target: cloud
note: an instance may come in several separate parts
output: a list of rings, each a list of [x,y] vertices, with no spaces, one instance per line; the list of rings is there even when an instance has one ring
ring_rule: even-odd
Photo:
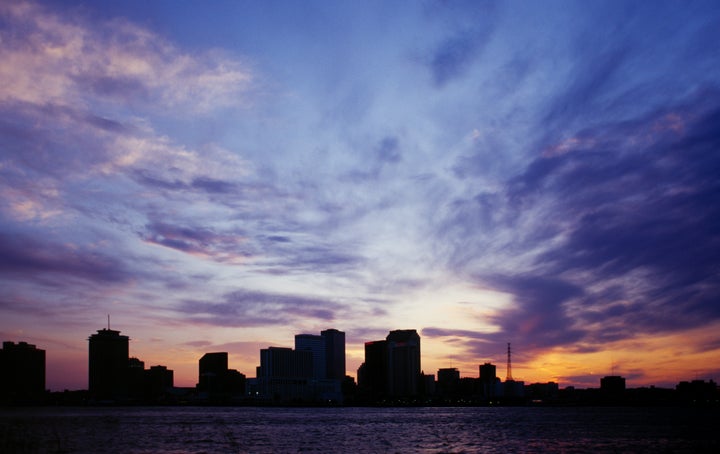
[[[96,24],[78,14],[60,16],[49,8],[29,2],[5,2],[0,9],[6,25],[0,33],[0,57],[4,63],[0,69],[0,103],[14,103],[76,105],[77,100],[86,105],[99,101],[127,103],[166,108],[179,108],[186,112],[204,113],[219,106],[233,106],[245,103],[244,97],[254,77],[247,67],[238,61],[226,58],[218,53],[195,55],[184,53],[153,32],[123,20],[114,20]]]
[[[225,294],[221,303],[215,303],[193,300],[186,301],[177,308],[178,312],[192,317],[195,322],[221,326],[241,327],[290,325],[311,320],[317,320],[328,322],[334,320],[336,312],[344,308],[341,304],[324,298],[241,290]]]
[[[440,7],[431,8],[431,14],[446,18],[450,25],[448,35],[431,51],[427,64],[436,87],[442,88],[452,81],[465,75],[475,61],[481,54],[488,42],[494,29],[494,5],[487,3],[470,2],[466,3],[457,2],[445,4]]]
[[[463,75],[468,69],[475,58],[479,55],[487,35],[474,32],[463,32],[444,41],[436,48],[429,63],[433,77],[434,82],[437,87],[442,87],[451,81]]]
[[[105,253],[91,249],[86,246],[66,243],[62,244],[19,233],[12,234],[0,233],[0,270],[3,274],[17,278],[36,280],[40,280],[49,275],[53,275],[68,278],[78,278],[88,281],[106,284],[128,282],[133,275],[123,262]]]
[[[158,222],[154,222],[145,226],[145,231],[142,235],[144,241],[173,249],[199,257],[208,257],[219,262],[240,263],[253,254],[245,244],[245,238],[241,232],[219,233],[209,228],[185,227]]]
[[[513,339],[538,351],[564,345],[577,351],[591,351],[605,343],[651,333],[667,333],[716,322],[720,317],[720,279],[717,272],[720,253],[720,184],[716,176],[720,173],[720,135],[716,126],[720,120],[720,92],[710,89],[684,101],[622,121],[607,121],[581,131],[577,140],[559,139],[563,152],[539,153],[520,174],[510,178],[493,193],[483,192],[469,198],[456,200],[449,211],[449,218],[438,226],[444,241],[452,243],[450,265],[482,286],[511,294],[515,305],[498,311],[487,320],[499,328],[497,333],[480,336],[481,340]]]

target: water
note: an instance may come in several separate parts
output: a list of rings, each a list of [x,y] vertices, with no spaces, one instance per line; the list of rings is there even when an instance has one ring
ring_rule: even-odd
[[[502,453],[549,452],[575,453],[590,452],[720,452],[720,409],[668,408],[552,408],[504,407],[450,408],[261,408],[140,407],[136,408],[40,408],[0,409],[0,453],[85,453],[108,452],[128,453],[323,452],[392,452],[449,453],[472,452]]]

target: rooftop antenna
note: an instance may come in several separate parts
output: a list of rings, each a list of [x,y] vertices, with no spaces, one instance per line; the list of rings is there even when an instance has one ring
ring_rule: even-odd
[[[108,330],[110,330],[110,316],[108,313],[107,317],[108,321]]]
[[[513,381],[512,375],[511,364],[511,344],[509,341],[507,344],[507,356],[506,381]]]

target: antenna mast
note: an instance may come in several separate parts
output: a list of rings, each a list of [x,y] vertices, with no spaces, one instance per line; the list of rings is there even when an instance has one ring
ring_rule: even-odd
[[[512,375],[511,364],[511,344],[509,341],[507,344],[507,356],[506,381],[513,381]]]
[[[107,317],[108,321],[108,330],[110,330],[110,316],[108,313]]]

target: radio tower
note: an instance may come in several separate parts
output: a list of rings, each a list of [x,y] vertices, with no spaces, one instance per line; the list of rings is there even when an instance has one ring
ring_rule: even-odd
[[[511,364],[511,345],[509,341],[507,344],[507,354],[506,381],[513,381],[512,375]]]

